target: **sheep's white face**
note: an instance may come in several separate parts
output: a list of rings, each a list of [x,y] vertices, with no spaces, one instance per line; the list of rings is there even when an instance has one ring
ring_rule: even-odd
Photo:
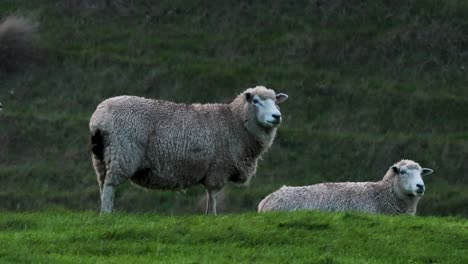
[[[246,96],[248,101],[252,106],[255,110],[256,117],[257,121],[261,126],[269,128],[277,127],[281,123],[282,119],[281,117],[281,113],[277,104],[278,104],[286,100],[288,96],[281,93],[276,95],[277,96],[273,99],[268,98],[263,100],[259,95],[247,94]]]
[[[423,195],[425,190],[425,186],[422,177],[423,176],[431,174],[434,170],[427,168],[422,168],[416,164],[407,164],[409,165],[392,166],[392,170],[398,175],[398,179],[397,183],[399,188],[403,195],[407,195],[413,197],[419,197]]]

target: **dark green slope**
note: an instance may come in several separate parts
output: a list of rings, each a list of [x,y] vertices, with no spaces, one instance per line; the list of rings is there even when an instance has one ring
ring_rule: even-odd
[[[135,1],[126,7],[99,9],[81,9],[71,1],[41,1],[5,0],[0,3],[0,16],[20,14],[37,19],[43,55],[38,62],[14,74],[1,74],[0,99],[5,109],[0,116],[1,131],[0,136],[0,208],[11,210],[42,209],[53,205],[76,209],[98,209],[98,190],[88,153],[88,120],[96,105],[105,98],[116,95],[130,94],[184,102],[226,102],[246,88],[261,84],[289,94],[290,98],[282,107],[284,121],[274,147],[266,154],[249,188],[229,187],[223,207],[228,211],[252,211],[263,196],[284,184],[291,185],[308,184],[325,181],[348,181],[379,180],[392,163],[404,158],[414,159],[424,166],[433,168],[436,172],[426,179],[427,192],[420,205],[420,215],[468,215],[468,196],[464,191],[468,185],[468,132],[468,96],[466,66],[468,55],[468,5],[463,1],[408,1],[401,3],[386,1],[223,1]],[[185,194],[142,191],[127,184],[118,191],[116,208],[128,211],[155,211],[169,213],[195,212],[203,189],[198,187]]]

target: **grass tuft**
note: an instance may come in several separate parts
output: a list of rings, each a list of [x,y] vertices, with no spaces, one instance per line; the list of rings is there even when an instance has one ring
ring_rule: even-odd
[[[37,58],[39,36],[38,35],[38,23],[34,22],[28,18],[21,16],[16,16],[12,15],[5,18],[0,24],[0,71],[7,72],[12,72],[27,66],[27,64],[33,61]]]
[[[69,14],[85,16],[89,15],[93,15],[105,12],[123,15],[128,15],[132,12],[133,8],[133,0],[63,0],[61,4],[64,11]]]

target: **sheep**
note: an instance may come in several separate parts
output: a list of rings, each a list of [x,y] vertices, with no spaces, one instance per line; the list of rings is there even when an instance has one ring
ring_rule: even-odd
[[[128,179],[137,185],[148,189],[181,190],[200,184],[207,190],[207,204],[205,214],[216,214],[216,195],[228,181],[245,185],[256,172],[257,162],[264,152],[271,146],[282,119],[278,105],[289,97],[285,94],[276,92],[263,86],[248,89],[239,95],[229,104],[179,104],[167,101],[149,99],[133,96],[120,96],[107,99],[98,105],[90,120],[92,162],[96,173],[101,197],[101,214],[112,212],[115,188]]]
[[[3,106],[1,102],[0,103],[0,113],[3,109]]]
[[[414,215],[419,200],[424,193],[425,189],[424,183],[421,176],[425,176],[431,174],[434,170],[427,168],[423,168],[417,163],[411,160],[402,160],[392,165],[389,169],[381,181],[375,182],[356,182],[324,183],[307,186],[295,187],[283,187],[264,198],[258,205],[258,212],[275,211],[292,211],[304,209],[315,209],[329,211],[357,211],[370,213],[391,214],[405,214]]]

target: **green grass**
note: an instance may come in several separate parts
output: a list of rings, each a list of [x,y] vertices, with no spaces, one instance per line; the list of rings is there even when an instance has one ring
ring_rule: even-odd
[[[0,262],[5,263],[123,263],[150,262],[167,263],[349,263],[466,263],[468,259],[468,224],[465,219],[449,218],[399,216],[395,217],[348,213],[339,214],[308,212],[228,215],[215,217],[195,215],[191,216],[164,216],[153,214],[117,214],[101,217],[94,213],[80,213],[65,211],[50,211],[39,213],[0,213]]]
[[[403,158],[413,159],[436,172],[425,180],[428,190],[419,207],[418,214],[467,216],[468,197],[463,190],[468,188],[468,132],[467,45],[468,35],[466,15],[468,6],[465,1],[415,0],[403,2],[369,1],[246,1],[133,1],[128,12],[110,9],[80,10],[54,0],[1,0],[0,18],[15,13],[31,17],[38,22],[43,56],[38,62],[15,74],[0,75],[0,99],[5,109],[0,115],[0,184],[1,210],[42,210],[55,206],[73,209],[95,210],[99,207],[98,190],[88,153],[89,136],[87,122],[96,105],[109,96],[130,94],[182,102],[226,102],[246,88],[261,84],[289,94],[290,99],[281,106],[284,121],[273,147],[260,163],[257,175],[248,188],[229,187],[226,192],[225,212],[251,212],[265,195],[283,185],[300,185],[328,181],[378,181],[391,164]],[[121,211],[186,214],[195,211],[204,190],[196,188],[184,194],[161,192],[146,192],[126,184],[117,193],[116,208]]]

